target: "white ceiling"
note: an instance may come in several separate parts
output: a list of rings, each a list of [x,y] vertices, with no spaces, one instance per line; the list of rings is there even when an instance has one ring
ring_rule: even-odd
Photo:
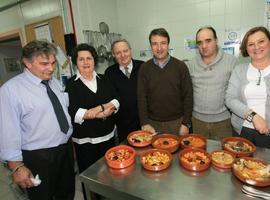
[[[0,0],[0,7],[3,7],[7,5],[15,3],[21,1],[19,0]]]
[[[27,0],[0,0],[0,11],[2,11],[12,7],[15,5],[19,4],[20,2],[22,3],[26,1],[29,1]]]

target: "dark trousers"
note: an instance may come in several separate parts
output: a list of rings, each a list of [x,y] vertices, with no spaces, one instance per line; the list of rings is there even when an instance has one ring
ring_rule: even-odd
[[[80,173],[87,169],[89,166],[93,164],[102,157],[103,157],[108,149],[114,146],[114,138],[111,138],[110,140],[96,144],[87,143],[83,144],[79,144],[75,143],[74,144],[76,155],[79,171]]]
[[[108,149],[114,146],[114,138],[111,138],[110,140],[96,144],[87,143],[83,144],[79,144],[75,143],[74,144],[79,171],[81,173],[85,170],[91,165],[93,164],[102,157],[103,157]],[[86,198],[86,190],[83,183],[82,182],[82,187],[84,198],[85,200]],[[91,198],[95,199],[99,199],[99,198],[98,194],[97,196]]]
[[[242,127],[241,133],[240,136],[245,138],[249,140],[255,144],[255,145],[259,147],[270,148],[270,136],[263,135],[259,133],[259,132],[254,129],[251,129],[246,127]]]
[[[56,147],[44,149],[36,150],[29,151],[23,150],[23,161],[25,164],[31,171],[33,175],[39,174],[41,180],[41,184],[39,186],[27,189],[28,197],[29,195],[30,200],[73,200],[75,192],[75,184],[74,161],[71,142]]]
[[[192,124],[194,133],[198,133],[209,139],[218,140],[222,140],[222,139],[227,137],[231,137],[233,133],[232,132],[231,120],[229,119],[217,122],[204,122],[195,118],[196,117],[192,117]]]
[[[179,136],[179,132],[182,122],[183,118],[182,117],[180,118],[175,120],[169,121],[157,121],[150,119],[148,119],[150,125],[154,127],[155,130],[160,133],[170,133]]]

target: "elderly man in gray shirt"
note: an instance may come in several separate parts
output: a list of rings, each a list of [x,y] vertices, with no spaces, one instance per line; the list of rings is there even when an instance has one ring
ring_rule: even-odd
[[[192,122],[193,132],[201,134],[210,139],[218,140],[232,135],[232,130],[230,120],[230,113],[225,104],[225,93],[231,73],[237,62],[237,59],[233,56],[225,53],[218,45],[218,41],[215,29],[212,27],[203,27],[198,30],[196,34],[196,41],[198,49],[195,56],[188,64],[189,69],[192,80],[194,101]]]

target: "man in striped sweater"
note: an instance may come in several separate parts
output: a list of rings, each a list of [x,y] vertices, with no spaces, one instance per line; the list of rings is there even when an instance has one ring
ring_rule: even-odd
[[[208,138],[218,140],[232,135],[232,130],[230,120],[230,113],[225,104],[225,93],[231,73],[237,62],[237,59],[233,56],[225,53],[218,45],[218,41],[215,29],[212,27],[203,27],[198,30],[196,34],[196,41],[198,49],[195,56],[188,64],[189,71],[192,79],[193,87],[193,93],[194,99],[192,123],[194,133],[199,133]]]

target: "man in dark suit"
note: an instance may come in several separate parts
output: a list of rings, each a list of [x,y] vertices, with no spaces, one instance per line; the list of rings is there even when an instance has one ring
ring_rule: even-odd
[[[109,79],[120,97],[120,108],[116,115],[116,122],[119,142],[123,141],[127,136],[131,132],[140,129],[140,125],[139,121],[137,103],[137,77],[140,66],[144,61],[136,60],[132,59],[131,47],[127,40],[122,39],[115,41],[112,45],[112,54],[115,59],[117,63],[107,68],[105,72],[105,76]]]

